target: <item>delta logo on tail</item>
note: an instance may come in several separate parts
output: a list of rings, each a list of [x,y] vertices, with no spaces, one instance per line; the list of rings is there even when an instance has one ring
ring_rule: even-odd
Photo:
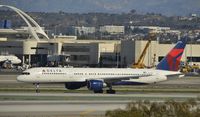
[[[186,45],[187,41],[187,37],[185,37],[183,38],[177,42],[176,46],[166,55],[168,56],[165,56],[157,66],[157,69],[163,70],[174,71],[178,71],[179,69],[180,62],[182,55],[184,51],[184,49]]]

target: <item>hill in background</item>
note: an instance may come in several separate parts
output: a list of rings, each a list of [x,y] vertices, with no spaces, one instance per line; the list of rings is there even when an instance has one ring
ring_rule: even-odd
[[[128,12],[132,9],[136,9],[139,13],[145,13],[149,12],[160,13],[166,15],[187,15],[191,13],[198,13],[200,10],[200,0],[1,0],[0,3],[1,4],[11,5],[19,8],[25,11],[38,12],[55,12],[62,11],[71,13],[81,13],[96,12],[113,13],[117,13]]]

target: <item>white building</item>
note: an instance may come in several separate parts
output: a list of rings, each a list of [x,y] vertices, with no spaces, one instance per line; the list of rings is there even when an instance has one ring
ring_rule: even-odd
[[[145,45],[146,45],[147,41],[141,40],[123,40],[121,43],[121,64],[122,64],[126,63],[128,67],[129,66],[134,62],[137,62],[139,57],[144,49]],[[157,42],[159,41],[151,41],[151,43],[147,51],[146,55],[144,59],[144,64],[147,66],[153,66],[154,60],[154,55],[155,57],[155,65],[159,63],[162,58],[174,47],[175,43],[173,44],[161,44]],[[200,52],[199,54],[200,45],[198,44],[187,44],[183,55],[181,60],[184,62],[188,60],[192,63],[190,64],[196,64],[200,65]]]
[[[72,27],[75,35],[86,35],[90,34],[95,33],[96,30],[95,27],[87,27],[81,26],[83,27],[79,27],[75,26],[77,27]]]
[[[148,30],[150,31],[148,32],[155,33],[162,33],[168,31],[170,31],[170,27],[166,27],[152,26],[131,26],[132,31],[134,29]]]
[[[116,34],[124,34],[125,32],[125,27],[123,26],[107,25],[105,26],[101,26],[100,28],[100,32],[103,33]]]

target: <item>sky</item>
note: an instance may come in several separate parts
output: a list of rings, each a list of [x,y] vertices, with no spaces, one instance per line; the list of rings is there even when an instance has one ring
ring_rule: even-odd
[[[39,12],[57,12],[62,11],[72,13],[83,13],[94,12],[115,13],[128,13],[131,9],[135,9],[138,13],[145,13],[150,12],[159,13],[170,16],[175,15],[188,15],[191,13],[195,13],[200,14],[200,0],[0,0],[0,4],[14,6],[24,11]]]

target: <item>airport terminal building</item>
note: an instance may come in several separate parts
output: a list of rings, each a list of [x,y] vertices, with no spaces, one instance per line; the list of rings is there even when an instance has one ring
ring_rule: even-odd
[[[123,41],[115,40],[83,40],[58,38],[46,40],[39,41],[31,39],[21,40],[14,39],[0,38],[0,51],[1,55],[4,54],[12,54],[17,56],[21,59],[23,63],[35,66],[46,66],[48,62],[48,56],[52,55],[57,56],[62,55],[66,57],[62,64],[63,65],[93,67],[124,67],[131,66],[131,64],[137,61],[145,46],[148,41],[142,40],[121,40]],[[161,44],[157,41],[152,41],[150,45],[147,50],[144,60],[144,64],[147,66],[153,66],[157,64],[169,51],[175,44]],[[183,61],[189,60],[193,64],[200,64],[200,54],[199,52],[200,48],[200,44],[187,44],[182,60]]]
[[[126,40],[122,40],[116,39],[112,40],[108,40],[78,39],[74,36],[56,36],[51,40],[44,31],[44,28],[40,27],[32,18],[22,11],[14,7],[9,6],[5,5],[1,5],[1,7],[6,7],[11,9],[21,16],[28,26],[21,29],[7,29],[5,23],[5,29],[0,29],[0,54],[3,55],[7,54],[8,55],[12,54],[17,56],[22,60],[22,64],[27,64],[33,66],[46,66],[50,63],[58,64],[64,66],[68,65],[76,67],[76,66],[83,67],[127,67],[131,66],[131,64],[137,62],[146,45],[147,41],[143,40],[136,40],[132,39]],[[150,42],[151,43],[147,50],[144,60],[144,64],[147,66],[155,66],[169,51],[175,44],[162,44],[155,40]],[[189,60],[192,64],[200,64],[200,44],[187,44],[182,60],[183,61]],[[119,32],[124,34],[124,27],[118,26]],[[114,28],[112,25],[111,29]],[[110,30],[110,28],[105,28]]]
[[[31,65],[35,64],[38,66],[46,66],[47,62],[48,62],[47,59],[49,55],[62,55],[68,57],[64,64],[66,65],[77,66],[98,66],[100,61],[99,62],[101,54],[104,58],[109,58],[103,62],[109,66],[115,65],[115,53],[119,53],[119,48],[118,50],[120,43],[119,41],[110,41],[86,40],[66,39],[60,38],[52,39],[44,41],[39,41],[31,39],[23,40],[15,40],[11,39],[1,38],[0,45],[0,52],[2,55],[5,54],[13,54],[17,56],[21,59],[23,63]]]

